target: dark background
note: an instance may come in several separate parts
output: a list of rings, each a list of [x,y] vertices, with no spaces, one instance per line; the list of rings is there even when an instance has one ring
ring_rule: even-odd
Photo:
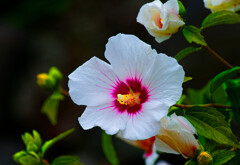
[[[44,141],[52,138],[65,130],[75,127],[76,131],[50,149],[46,154],[46,159],[50,161],[56,156],[70,154],[78,155],[83,163],[87,165],[104,164],[108,164],[102,151],[101,146],[101,131],[98,127],[84,132],[78,123],[78,119],[85,107],[75,105],[69,97],[60,103],[58,122],[57,126],[52,126],[45,115],[41,114],[40,110],[43,103],[49,93],[39,88],[36,84],[36,76],[38,73],[47,72],[51,66],[56,66],[61,70],[64,76],[62,86],[67,89],[68,75],[75,69],[93,56],[96,56],[106,61],[104,57],[105,44],[107,43],[108,38],[119,33],[133,34],[137,36],[142,40],[149,44],[160,53],[165,53],[170,56],[174,56],[178,52],[189,45],[180,32],[173,35],[170,39],[159,44],[148,33],[144,27],[136,22],[136,17],[141,6],[146,3],[152,1],[142,0],[103,0],[99,1],[68,0],[12,0],[8,1],[0,1],[0,111],[0,125],[1,129],[0,138],[0,165],[10,165],[15,164],[11,156],[18,151],[24,149],[24,145],[21,139],[21,135],[25,132],[31,132],[34,128],[40,133]],[[239,65],[240,46],[239,42],[240,34],[240,25],[221,25],[221,26],[209,28],[203,31],[206,40],[210,47],[211,47],[234,66]],[[216,60],[207,52],[201,51],[187,57],[179,63],[183,66],[187,76],[193,77],[193,80],[183,85],[185,90],[188,87],[199,89],[218,73],[227,68]],[[142,159],[143,151],[135,148],[114,137],[113,141],[121,164],[144,164],[144,160]],[[203,0],[182,0],[187,10],[186,23],[200,27],[202,21],[211,11],[204,8]],[[161,158],[166,160],[173,164],[181,164],[185,161],[182,157],[169,154],[162,154]]]

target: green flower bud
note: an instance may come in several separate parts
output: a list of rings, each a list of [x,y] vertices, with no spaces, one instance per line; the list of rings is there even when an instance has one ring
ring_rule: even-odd
[[[40,73],[42,74],[38,74],[37,77],[37,83],[41,88],[48,89],[52,89],[54,88],[56,84],[56,80],[51,76],[50,76],[45,73]]]
[[[27,151],[28,152],[32,152],[30,151],[38,152],[36,151],[40,150],[42,144],[40,135],[39,134],[37,131],[33,130],[33,137],[31,134],[27,133],[27,132],[22,135],[22,139],[26,147]]]
[[[26,147],[27,148],[27,152],[32,152],[30,151],[36,152],[40,149],[39,148],[36,144],[33,143],[35,142],[29,142]]]
[[[213,159],[211,155],[207,152],[203,151],[205,152],[202,152],[198,155],[197,160],[198,165],[212,165],[213,163]]]
[[[61,72],[55,67],[51,67],[49,71],[49,76],[53,77],[57,83],[57,84],[61,82],[59,81],[61,81],[63,77]]]

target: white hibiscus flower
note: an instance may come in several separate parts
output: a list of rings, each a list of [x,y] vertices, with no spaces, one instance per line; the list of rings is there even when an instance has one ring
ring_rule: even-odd
[[[199,145],[194,135],[196,132],[194,128],[190,122],[185,118],[182,116],[177,116],[174,114],[170,117],[166,116],[161,119],[160,124],[161,122],[161,127],[160,131],[156,137],[155,145],[157,150],[163,152],[171,153],[176,154],[181,154],[184,158],[193,157],[195,156],[195,152],[199,147]]]
[[[240,10],[240,0],[203,0],[204,2],[205,7],[209,9],[213,12],[225,10],[233,11],[234,12]]]
[[[156,0],[154,1],[146,4],[142,6],[138,14],[137,18],[137,22],[138,22],[145,26],[145,27],[150,34],[155,37],[155,40],[160,43],[161,42],[170,38],[172,34],[177,32],[179,28],[185,24],[182,20],[179,15],[179,6],[177,0],[170,0],[163,4],[160,0]]]
[[[159,122],[161,118],[167,114],[169,108],[179,100],[182,93],[182,85],[184,77],[184,73],[183,69],[174,58],[169,57],[164,54],[159,54],[148,45],[133,35],[119,34],[110,38],[106,46],[105,57],[111,63],[109,64],[95,57],[86,62],[69,75],[69,92],[72,99],[77,105],[88,105],[79,120],[81,126],[85,129],[90,129],[98,125],[109,134],[113,135],[120,131],[123,137],[130,140],[141,140],[149,138],[155,135],[159,132],[160,126]]]

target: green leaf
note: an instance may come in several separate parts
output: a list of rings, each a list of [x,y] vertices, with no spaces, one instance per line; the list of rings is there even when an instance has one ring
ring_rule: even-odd
[[[184,17],[186,13],[186,10],[184,6],[180,0],[178,0],[179,10],[179,15],[182,17]]]
[[[53,125],[56,125],[57,123],[58,110],[60,99],[61,101],[64,97],[60,92],[56,91],[46,99],[42,107],[41,112],[44,114],[46,114],[48,118]]]
[[[226,87],[226,91],[228,95],[231,102],[233,115],[235,120],[240,124],[240,85],[239,83],[234,81],[235,80],[229,80],[225,83]]]
[[[217,146],[217,145],[216,141],[210,140],[211,139],[206,139],[205,150],[211,153],[213,152],[211,151],[214,151]]]
[[[199,133],[198,136],[198,140],[199,142],[202,146],[203,147],[205,148],[207,139],[201,135]]]
[[[204,37],[205,36],[201,35],[201,29],[198,28],[194,26],[190,25],[186,26],[182,29],[184,30],[182,31],[184,36],[189,43],[195,42],[197,44],[204,45],[202,46],[207,46],[207,44],[204,39]]]
[[[41,147],[42,143],[42,141],[39,133],[35,130],[33,130],[33,136],[35,144],[39,147]]]
[[[193,89],[191,88],[187,89],[187,97],[184,101],[183,104],[192,104],[196,105],[203,104],[207,104],[211,102],[213,103],[226,105],[230,105],[230,102],[226,93],[222,84],[211,96],[210,91],[210,83],[207,83],[207,85],[200,89]],[[232,112],[226,109],[222,109],[218,108],[217,110],[222,113],[224,114],[226,122],[227,120],[228,122],[231,118],[230,112],[231,113]]]
[[[64,156],[66,155],[62,156],[60,156],[56,158],[52,161],[51,165],[84,165],[78,161],[80,161],[80,159],[78,156],[68,155]]]
[[[103,130],[102,132],[102,145],[103,151],[105,155],[109,161],[112,165],[118,165],[119,163],[114,147],[112,143],[112,140],[110,135],[107,135]]]
[[[26,132],[22,135],[22,139],[26,147],[31,141],[32,143],[33,139],[33,138],[31,134],[27,132]]]
[[[190,54],[198,51],[202,49],[201,47],[197,48],[193,47],[188,47],[184,49],[177,53],[177,54],[174,58],[178,61],[179,61],[185,57]]]
[[[232,132],[231,129],[225,119],[224,115],[218,111],[214,108],[208,107],[196,107],[198,106],[187,109],[185,113],[185,117],[192,123],[198,134],[199,134],[209,139],[216,141],[217,143],[235,147],[240,147],[237,140],[235,136]]]
[[[184,80],[183,83],[185,83],[193,79],[191,78],[193,77],[188,77],[184,76]]]
[[[40,160],[33,155],[28,155],[24,156],[20,158],[18,163],[22,165],[41,165]]]
[[[215,12],[210,14],[203,20],[202,24],[202,28],[205,28],[217,25],[226,24],[231,24],[240,23],[240,15],[236,13],[229,11],[217,11],[219,12]]]
[[[210,87],[210,92],[213,93],[214,93],[215,90],[220,86],[227,80],[237,75],[238,72],[239,74],[240,70],[240,67],[236,66],[238,67],[235,67],[231,69],[226,70],[222,72],[217,75],[211,80]]]
[[[23,149],[22,151],[16,152],[13,156],[13,160],[17,163],[19,163],[20,158],[24,157],[29,154],[25,151]]]
[[[223,150],[218,150],[213,152],[212,154],[213,160],[213,165],[221,165],[227,162],[233,158],[235,157],[235,152],[226,150],[227,149],[221,149]]]
[[[75,131],[75,129],[73,128],[71,129],[70,129],[60,134],[54,138],[45,142],[42,147],[41,149],[42,153],[43,156],[47,150],[56,143],[64,138]]]
[[[226,93],[222,85],[217,89],[216,90],[212,95],[212,99],[211,101],[210,94],[210,83],[207,83],[207,85],[200,89],[199,90],[190,88],[187,89],[187,98],[185,104],[207,104],[211,102],[219,104],[225,104],[230,105],[227,94]]]

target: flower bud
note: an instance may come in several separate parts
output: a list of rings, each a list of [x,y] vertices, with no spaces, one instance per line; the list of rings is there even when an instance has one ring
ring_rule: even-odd
[[[240,0],[204,0],[205,7],[209,9],[213,12],[225,10],[232,11],[234,12],[240,10]]]
[[[197,141],[194,136],[196,133],[195,129],[187,119],[181,116],[177,116],[174,114],[170,117],[166,116],[161,119],[160,122],[161,127],[160,131],[156,137],[155,145],[157,150],[159,151],[176,154],[181,154],[184,158],[188,158],[188,157],[192,158],[195,156],[195,152],[199,147],[199,145]]]
[[[51,67],[49,71],[49,76],[51,76],[56,80],[57,84],[61,81],[63,77],[61,72],[55,67]]]
[[[211,155],[207,152],[202,152],[198,155],[197,159],[198,165],[212,165],[213,163],[213,159]]]
[[[138,22],[145,26],[145,27],[150,34],[150,35],[154,36],[156,41],[160,43],[161,42],[170,38],[172,34],[177,32],[179,28],[185,24],[179,15],[179,8],[182,13],[180,14],[184,14],[183,8],[184,9],[183,4],[180,8],[177,0],[170,0],[163,4],[160,0],[156,0],[154,1],[146,4],[142,6],[138,14],[137,18],[137,22]]]
[[[45,73],[40,73],[42,74],[38,74],[37,77],[37,83],[41,88],[48,89],[53,89],[56,83],[55,79],[51,76],[50,76]]]

